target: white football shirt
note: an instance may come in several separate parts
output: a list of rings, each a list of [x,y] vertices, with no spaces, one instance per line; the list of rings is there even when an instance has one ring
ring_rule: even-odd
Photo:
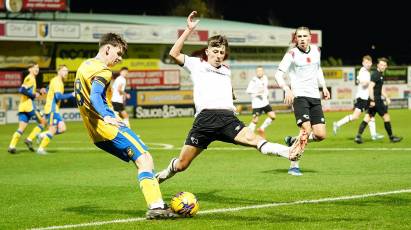
[[[261,108],[267,106],[269,103],[268,97],[269,93],[268,88],[268,79],[266,75],[264,75],[260,78],[256,76],[254,76],[250,81],[246,90],[247,93],[251,95],[252,103],[252,108]]]
[[[323,72],[320,65],[320,51],[318,47],[314,45],[310,45],[310,48],[307,53],[301,50],[296,47],[287,52],[280,63],[278,69],[284,73],[288,72],[291,82],[291,89],[295,97],[296,96],[301,96],[315,98],[320,98],[319,85],[324,79]]]
[[[356,98],[360,98],[364,100],[368,100],[369,96],[368,86],[371,78],[370,73],[365,67],[361,67],[357,79],[359,81],[358,88],[357,86]],[[360,82],[363,82],[367,84],[362,84]]]
[[[233,103],[231,76],[231,70],[226,66],[222,64],[219,68],[214,67],[204,60],[196,57],[190,57],[185,55],[184,63],[183,67],[189,71],[193,84],[193,94],[196,111],[196,115],[205,109],[222,109],[234,111],[236,110]]]
[[[126,86],[126,80],[124,76],[119,75],[114,81],[112,85],[112,97],[111,101],[114,102],[120,103],[124,103],[124,97],[119,93],[118,89],[119,85],[123,84],[122,85],[122,91],[124,91]]]

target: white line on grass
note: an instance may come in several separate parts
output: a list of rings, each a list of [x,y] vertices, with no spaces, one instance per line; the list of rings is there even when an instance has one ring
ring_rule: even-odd
[[[283,206],[287,206],[303,204],[311,204],[329,202],[347,200],[360,199],[369,197],[382,196],[394,194],[407,193],[411,193],[411,189],[404,189],[400,190],[382,192],[365,194],[346,196],[334,197],[324,198],[312,200],[301,200],[292,202],[274,203],[247,206],[231,208],[214,209],[202,211],[199,212],[198,215],[212,214],[217,213],[233,212],[238,211],[252,209],[257,209],[274,207]],[[41,230],[60,229],[75,228],[93,226],[97,226],[109,224],[120,223],[125,223],[143,221],[146,219],[144,218],[130,218],[128,219],[118,219],[106,221],[97,222],[93,222],[78,224],[72,224],[66,225],[45,227],[35,228],[29,230]]]
[[[397,148],[373,148],[369,147],[371,148],[307,148],[306,151],[411,151],[411,147]],[[95,147],[79,147],[75,148],[71,147],[57,147],[53,148],[49,148],[48,150],[53,151],[66,151],[70,152],[91,151],[103,151]],[[253,150],[253,148],[241,147],[211,147],[207,149],[209,150],[218,151],[227,151],[231,150],[236,151],[248,151]],[[149,147],[149,150],[169,150],[178,151],[181,149],[179,148],[172,147],[163,145],[163,147]]]

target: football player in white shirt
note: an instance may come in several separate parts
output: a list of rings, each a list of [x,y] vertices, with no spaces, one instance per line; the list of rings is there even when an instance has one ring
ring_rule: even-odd
[[[226,49],[228,49],[228,43],[226,38],[220,35],[216,35],[208,39],[208,45],[205,51],[208,60],[188,56],[181,53],[185,41],[193,31],[200,20],[194,20],[197,11],[193,11],[187,18],[187,26],[185,30],[175,43],[169,54],[176,62],[190,72],[190,76],[193,82],[193,88],[194,102],[196,109],[196,118],[183,146],[179,158],[173,158],[167,168],[156,174],[156,177],[160,183],[170,178],[177,173],[186,170],[194,158],[207,148],[210,143],[217,140],[230,143],[238,144],[255,148],[263,154],[281,156],[293,160],[298,159],[301,155],[303,148],[300,140],[296,141],[294,145],[290,147],[283,145],[269,142],[261,137],[256,135],[247,128],[235,115],[235,107],[233,103],[233,98],[231,80],[231,71],[223,62],[226,56]]]
[[[121,117],[123,121],[127,126],[128,127],[130,127],[129,118],[129,116],[125,109],[125,100],[131,98],[129,94],[125,92],[126,84],[126,78],[128,74],[128,68],[123,66],[120,70],[119,76],[115,79],[112,85],[112,99],[111,99],[114,111]]]
[[[346,116],[338,121],[333,123],[333,131],[336,136],[339,128],[344,125],[359,118],[362,112],[368,110],[369,104],[369,93],[368,86],[370,82],[371,77],[370,76],[370,71],[372,64],[372,57],[369,55],[365,55],[362,60],[362,66],[359,71],[358,78],[358,86],[356,94],[356,102],[354,106],[354,110],[352,114]],[[370,132],[371,134],[372,140],[382,139],[385,136],[377,133],[376,132],[375,118],[372,118],[369,123]]]
[[[265,130],[272,122],[275,118],[275,113],[269,103],[268,96],[269,96],[268,85],[268,78],[264,73],[264,69],[261,65],[256,68],[256,75],[250,81],[246,90],[247,93],[250,94],[252,101],[252,114],[253,118],[248,127],[253,133],[260,117],[261,114],[266,113],[268,117],[264,121],[261,126],[257,129],[257,133],[265,139]]]
[[[310,45],[311,39],[311,33],[309,28],[305,27],[296,28],[294,41],[296,42],[296,46],[287,52],[280,63],[275,75],[276,80],[278,84],[285,92],[285,98],[284,103],[288,104],[292,104],[297,124],[300,128],[300,132],[297,138],[307,141],[307,134],[310,140],[319,141],[324,140],[326,136],[325,118],[322,109],[319,88],[321,85],[324,99],[329,99],[330,95],[326,85],[320,63],[320,51],[318,47],[314,45]],[[298,161],[292,161],[288,172],[290,175],[301,176],[302,174],[299,167]],[[287,71],[291,81],[291,89],[285,82],[283,77]],[[294,142],[295,138],[288,136],[285,141],[289,146]]]

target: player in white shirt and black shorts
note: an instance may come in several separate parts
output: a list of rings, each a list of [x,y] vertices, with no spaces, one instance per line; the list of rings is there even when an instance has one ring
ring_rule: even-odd
[[[297,126],[301,128],[298,137],[302,140],[308,141],[307,139],[318,141],[325,139],[326,133],[325,120],[321,104],[321,97],[319,87],[322,87],[323,96],[326,100],[330,98],[330,94],[326,86],[322,70],[320,64],[320,49],[314,45],[310,45],[311,37],[310,29],[306,27],[298,27],[295,32],[294,39],[296,46],[287,52],[280,63],[275,75],[276,80],[278,84],[285,92],[285,98],[284,102],[287,104],[292,104],[296,120]],[[301,176],[302,174],[299,167],[298,161],[292,161],[288,172],[290,175]],[[288,145],[292,145],[296,137],[287,136],[285,140]],[[291,88],[285,83],[284,78],[286,72],[291,80]]]
[[[120,70],[119,75],[115,79],[112,85],[112,97],[111,101],[113,106],[114,111],[116,112],[127,126],[130,127],[129,118],[129,116],[125,109],[125,100],[131,98],[129,94],[125,92],[126,84],[126,78],[128,74],[128,68],[123,66]]]
[[[370,74],[370,70],[372,66],[372,57],[368,55],[365,55],[362,60],[362,66],[360,70],[357,78],[358,84],[356,95],[356,100],[354,105],[354,109],[353,113],[344,117],[336,122],[333,123],[333,131],[336,136],[339,128],[344,125],[359,118],[362,112],[367,112],[369,105],[369,91],[368,87],[370,82],[371,77]],[[371,119],[369,123],[370,131],[372,140],[377,140],[381,139],[385,136],[377,133],[376,132],[375,119]]]
[[[155,175],[160,183],[172,177],[177,173],[187,169],[194,158],[207,148],[210,143],[217,140],[247,146],[254,147],[263,154],[281,156],[293,160],[298,159],[302,152],[302,147],[299,140],[291,147],[275,143],[269,142],[260,136],[256,135],[252,132],[239,120],[235,114],[236,109],[233,103],[233,91],[231,83],[231,70],[223,62],[226,56],[226,52],[228,48],[228,42],[225,36],[216,35],[208,39],[208,45],[205,51],[207,60],[188,56],[181,53],[185,41],[194,30],[200,20],[193,20],[196,13],[194,10],[187,18],[187,26],[185,30],[175,43],[169,54],[177,63],[182,66],[188,71],[193,82],[193,90],[194,102],[196,110],[195,120],[178,158],[173,158],[167,168],[166,168]]]
[[[251,95],[252,110],[252,114],[253,118],[249,125],[249,129],[254,132],[260,116],[264,113],[268,116],[257,130],[257,133],[265,139],[265,130],[272,122],[275,118],[275,113],[269,103],[268,96],[269,96],[268,85],[268,78],[264,73],[264,69],[261,65],[256,68],[256,75],[250,81],[246,90],[247,93]]]
[[[361,123],[357,134],[354,140],[357,144],[362,144],[363,142],[361,135],[372,117],[374,117],[377,113],[383,118],[384,124],[385,129],[391,142],[395,143],[400,141],[404,138],[395,136],[392,131],[390,115],[388,113],[388,106],[391,101],[387,93],[383,87],[384,81],[384,73],[388,65],[388,59],[383,57],[378,59],[377,65],[377,69],[371,75],[371,80],[369,86],[369,91],[370,103],[369,107],[368,112]]]

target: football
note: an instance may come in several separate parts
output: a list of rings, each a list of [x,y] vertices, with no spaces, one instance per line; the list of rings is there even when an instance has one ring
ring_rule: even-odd
[[[195,195],[189,192],[180,192],[173,196],[173,197],[171,201],[171,208],[174,212],[186,217],[193,217],[198,212],[199,208],[199,203]]]

